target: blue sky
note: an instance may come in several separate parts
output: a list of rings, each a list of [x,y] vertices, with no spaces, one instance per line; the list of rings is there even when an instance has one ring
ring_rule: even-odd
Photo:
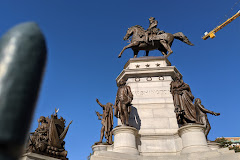
[[[11,27],[21,22],[32,21],[38,23],[46,38],[48,49],[48,61],[39,99],[33,121],[31,131],[37,127],[37,119],[41,116],[47,116],[52,114],[55,108],[59,108],[59,115],[64,117],[68,123],[73,120],[66,138],[66,148],[69,152],[68,157],[72,160],[85,160],[91,151],[91,145],[99,140],[101,123],[95,114],[95,110],[102,112],[95,100],[97,98],[104,104],[108,102],[114,103],[117,88],[115,79],[121,71],[128,59],[133,57],[132,49],[126,50],[119,60],[117,56],[121,50],[128,42],[122,41],[127,29],[134,25],[142,25],[145,29],[149,26],[148,18],[154,16],[158,22],[158,28],[170,33],[183,32],[195,46],[191,47],[177,40],[174,41],[172,48],[174,52],[169,58],[170,62],[182,73],[184,81],[189,84],[194,96],[202,99],[202,104],[207,108],[221,113],[220,117],[208,116],[212,127],[208,137],[213,140],[217,137],[240,136],[239,119],[240,107],[239,103],[240,79],[239,70],[240,52],[240,18],[235,20],[216,34],[216,38],[203,41],[201,37],[205,31],[209,31],[218,25],[237,0],[220,1],[214,0],[209,1],[205,0],[200,1],[184,0],[161,1],[157,0],[147,1],[129,1],[125,0],[117,1],[100,1],[94,0],[90,1],[29,0],[16,1],[9,0],[1,2],[0,9],[0,34],[2,35]],[[239,3],[229,15],[235,14],[240,8]],[[150,52],[150,56],[161,56],[158,51]],[[144,52],[140,52],[138,56],[143,56]]]

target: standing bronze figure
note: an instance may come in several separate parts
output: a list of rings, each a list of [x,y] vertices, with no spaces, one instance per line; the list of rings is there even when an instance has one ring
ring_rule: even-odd
[[[195,107],[193,103],[194,96],[192,95],[191,90],[188,84],[184,83],[180,74],[178,73],[177,72],[176,77],[171,83],[170,92],[172,93],[173,97],[174,105],[177,118],[179,124],[196,123],[196,111]]]
[[[136,58],[140,50],[145,50],[146,52],[146,56],[148,56],[149,52],[149,51],[158,49],[166,58],[171,54],[174,52],[171,50],[171,46],[175,38],[189,45],[193,46],[193,45],[185,35],[181,32],[179,32],[174,34],[168,33],[163,32],[165,31],[161,31],[157,28],[157,22],[154,17],[151,17],[150,19],[149,17],[150,25],[146,32],[143,27],[138,25],[133,26],[129,28],[128,29],[126,34],[123,39],[128,40],[132,35],[131,43],[123,48],[119,55],[118,56],[119,59],[123,53],[126,49],[131,48],[134,52],[134,58]]]
[[[70,125],[72,122],[72,120],[66,128],[65,125],[65,121],[62,117],[58,118],[57,114],[58,110],[55,109],[55,114],[51,115],[51,118],[47,117],[41,116],[38,120],[39,125],[35,132],[31,133],[31,135],[29,139],[29,141],[26,152],[32,152],[41,154],[62,159],[63,160],[67,160],[66,155],[67,157],[67,152],[65,149],[65,142],[64,140],[67,133]]]
[[[201,103],[201,101],[198,97],[197,99],[196,97],[195,102],[194,104],[196,109],[196,114],[197,120],[199,123],[204,125],[205,127],[205,133],[206,139],[209,132],[211,129],[211,127],[207,117],[207,113],[209,113],[213,115],[218,116],[221,114],[219,113],[217,113],[209,110],[205,108],[204,107]]]
[[[133,95],[130,87],[126,85],[126,81],[123,79],[119,80],[118,89],[115,102],[114,108],[114,115],[118,118],[120,118],[122,125],[129,125],[129,121],[130,109],[131,103],[133,99]]]
[[[102,126],[101,131],[100,141],[95,143],[96,144],[101,144],[103,139],[104,133],[105,135],[105,137],[107,141],[105,142],[108,144],[112,144],[112,137],[113,121],[113,110],[112,108],[113,104],[111,103],[107,103],[106,105],[102,105],[97,98],[96,101],[103,109],[103,114],[99,114],[99,112],[96,112],[97,115],[99,120],[103,120],[101,122]],[[102,115],[102,119],[101,117]]]

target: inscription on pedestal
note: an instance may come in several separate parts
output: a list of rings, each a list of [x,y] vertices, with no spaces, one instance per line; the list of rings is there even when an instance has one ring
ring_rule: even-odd
[[[149,90],[151,89],[147,89],[145,90],[133,90],[132,93],[137,96],[142,96],[146,97],[150,96],[148,97],[156,96],[164,94],[169,94],[170,92],[170,90],[166,90],[156,89]]]

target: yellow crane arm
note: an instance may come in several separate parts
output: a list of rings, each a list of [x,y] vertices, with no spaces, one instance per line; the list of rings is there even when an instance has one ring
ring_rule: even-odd
[[[206,34],[201,38],[205,40],[210,37],[210,38],[214,38],[215,37],[215,33],[224,27],[235,19],[240,16],[240,9],[235,15],[228,19],[223,23],[215,28],[211,31],[209,33],[207,32],[203,33]]]

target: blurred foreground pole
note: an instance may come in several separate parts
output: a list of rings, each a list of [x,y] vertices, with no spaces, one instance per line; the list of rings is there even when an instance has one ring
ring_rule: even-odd
[[[37,99],[42,77],[44,71],[47,51],[44,37],[39,28],[35,23],[24,23],[14,27],[5,34],[0,40],[0,160],[17,160],[24,149],[24,143],[29,130]]]

